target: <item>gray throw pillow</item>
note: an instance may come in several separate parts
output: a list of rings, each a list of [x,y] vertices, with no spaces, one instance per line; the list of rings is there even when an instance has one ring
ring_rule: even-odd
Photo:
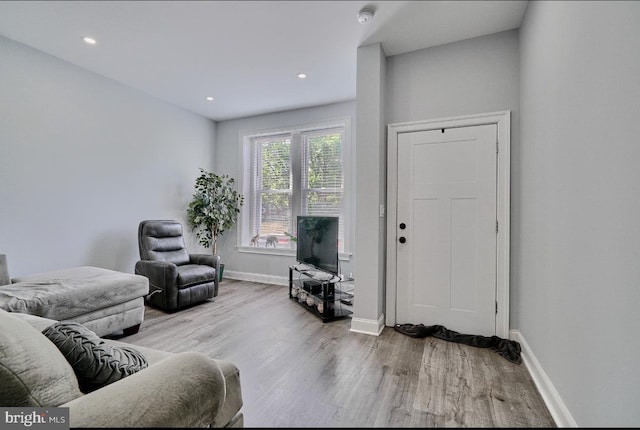
[[[148,363],[143,354],[133,348],[113,346],[109,345],[92,331],[81,324],[69,321],[56,322],[42,331],[43,334],[56,345],[72,367],[77,377],[81,390],[86,393],[92,391],[121,379],[147,367]]]

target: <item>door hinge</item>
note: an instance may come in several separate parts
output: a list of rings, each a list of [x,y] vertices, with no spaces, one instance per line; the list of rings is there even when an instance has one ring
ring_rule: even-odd
[[[499,223],[497,219],[496,221],[496,234],[498,234],[499,230]]]
[[[496,300],[495,305],[495,312],[497,315],[498,311],[498,303]]]
[[[496,153],[499,153],[499,143],[497,140],[496,145]]]

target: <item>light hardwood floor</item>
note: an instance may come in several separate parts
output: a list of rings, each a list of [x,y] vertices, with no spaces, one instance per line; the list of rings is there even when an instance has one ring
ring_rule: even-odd
[[[493,351],[431,338],[414,339],[387,327],[379,337],[349,332],[350,319],[325,323],[290,299],[287,287],[223,279],[218,298],[172,314],[148,307],[139,332],[121,340],[137,345],[177,352],[195,350],[211,357],[233,361],[240,369],[246,427],[556,427],[524,364],[513,364]]]

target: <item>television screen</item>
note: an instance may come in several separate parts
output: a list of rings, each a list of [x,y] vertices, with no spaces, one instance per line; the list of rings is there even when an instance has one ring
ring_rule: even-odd
[[[301,263],[310,265],[318,269],[334,274],[338,274],[338,241],[339,221],[339,217],[319,216],[297,216],[297,244],[296,259]]]

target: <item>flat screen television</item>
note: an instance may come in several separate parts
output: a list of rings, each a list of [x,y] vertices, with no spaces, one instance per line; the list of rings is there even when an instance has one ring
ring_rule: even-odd
[[[338,258],[338,241],[339,221],[339,217],[321,216],[297,216],[297,237],[296,260],[301,263],[309,265],[315,268],[335,275],[339,275]]]

